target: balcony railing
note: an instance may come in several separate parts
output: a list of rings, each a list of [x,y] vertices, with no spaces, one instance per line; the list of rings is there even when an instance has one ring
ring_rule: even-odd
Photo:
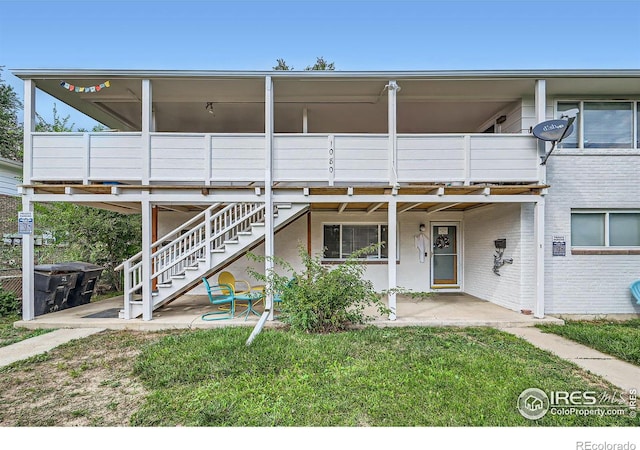
[[[387,134],[275,134],[273,140],[273,181],[278,182],[324,183],[328,185],[349,183],[442,182],[477,183],[482,182],[538,182],[538,162],[536,138],[526,134],[399,134],[394,147]],[[263,182],[265,169],[265,134],[149,133],[148,139],[141,133],[32,133],[31,173],[25,173],[25,179],[34,182],[69,181],[87,184],[110,181],[128,183],[177,183],[184,182],[205,184],[237,182]]]

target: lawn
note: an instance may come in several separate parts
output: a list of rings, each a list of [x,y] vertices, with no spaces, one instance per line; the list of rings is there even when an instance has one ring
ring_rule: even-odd
[[[135,364],[134,371],[150,394],[131,420],[131,425],[144,426],[528,426],[610,426],[637,425],[638,421],[629,417],[557,416],[549,414],[535,422],[524,418],[516,410],[517,398],[524,389],[535,387],[548,391],[596,390],[600,392],[618,390],[574,366],[511,335],[492,329],[441,329],[417,328],[368,328],[358,331],[320,335],[298,334],[272,330],[264,331],[249,349],[244,346],[248,331],[240,328],[199,331],[167,336],[143,349]]]
[[[0,368],[0,426],[60,427],[81,426],[310,426],[354,427],[363,426],[445,426],[638,426],[638,418],[603,416],[547,415],[535,422],[522,417],[515,406],[520,392],[531,387],[550,390],[613,392],[617,389],[585,371],[512,335],[489,328],[374,328],[331,334],[299,334],[278,330],[265,330],[248,349],[245,344],[250,328],[230,328],[205,330],[178,330],[158,332],[106,331],[67,343],[41,355]]]
[[[640,318],[623,322],[597,321],[586,322],[582,321],[566,321],[565,326],[547,325],[540,325],[539,328],[546,332],[557,334],[628,362],[640,366]]]
[[[13,323],[21,319],[18,315],[12,316],[0,317],[0,347],[6,346],[29,338],[47,333],[52,330],[31,330],[24,328],[14,328]]]

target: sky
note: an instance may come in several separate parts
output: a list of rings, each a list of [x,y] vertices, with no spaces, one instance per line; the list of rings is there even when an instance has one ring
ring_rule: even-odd
[[[337,70],[458,70],[509,69],[640,69],[640,0],[606,1],[571,0],[415,1],[168,1],[158,0],[64,1],[0,0],[0,66],[5,66],[1,77],[22,96],[22,82],[10,73],[11,69],[53,68],[122,69],[270,70],[280,57],[296,69],[303,69],[320,56],[335,64]],[[45,118],[51,117],[53,100],[38,93],[36,109]],[[89,128],[92,123],[73,113],[71,123]],[[58,102],[58,111],[64,116],[68,111]]]

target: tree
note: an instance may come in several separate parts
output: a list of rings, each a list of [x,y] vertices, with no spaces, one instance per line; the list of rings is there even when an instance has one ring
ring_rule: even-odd
[[[322,57],[317,57],[316,63],[312,66],[307,66],[304,71],[333,71],[335,70],[335,66],[334,62],[329,63]]]
[[[315,65],[308,66],[303,70],[308,71],[335,71],[335,62],[328,63],[323,57],[317,57]],[[277,61],[277,65],[273,66],[273,70],[280,71],[287,71],[294,70],[294,67],[288,65],[284,59],[280,58]]]
[[[5,84],[1,77],[2,67],[0,65],[0,156],[6,158],[18,161],[22,161],[23,150],[22,146],[23,140],[23,133],[21,124],[18,121],[18,111],[23,107],[13,87]]]

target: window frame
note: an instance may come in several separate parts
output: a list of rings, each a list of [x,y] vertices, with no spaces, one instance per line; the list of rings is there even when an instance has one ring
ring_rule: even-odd
[[[577,147],[562,147],[560,143],[558,148],[567,151],[596,151],[606,149],[613,149],[619,151],[627,151],[640,150],[640,99],[619,99],[597,98],[584,99],[578,98],[559,98],[554,100],[554,118],[559,119],[561,112],[559,109],[559,103],[577,103],[580,111],[577,118],[576,122],[578,134],[577,139]],[[585,132],[584,125],[584,107],[585,103],[631,103],[632,122],[631,147],[584,147],[584,136]]]
[[[572,209],[570,213],[570,226],[572,226],[572,221],[574,214],[604,214],[604,245],[573,245],[573,235],[571,235],[571,249],[599,250],[603,249],[622,250],[635,250],[640,249],[640,245],[634,245],[614,246],[610,245],[610,214],[640,214],[640,209]]]
[[[322,262],[337,262],[344,261],[348,258],[344,256],[343,249],[343,226],[377,226],[377,243],[381,243],[382,231],[382,227],[387,226],[387,236],[389,231],[388,227],[388,223],[384,222],[322,222]],[[339,226],[340,228],[338,240],[339,240],[339,258],[327,258],[324,253],[327,247],[325,241],[325,226]],[[381,254],[382,247],[379,247],[377,255],[369,255],[364,258],[359,258],[364,262],[375,262],[380,261],[384,262],[389,261],[390,257],[382,257]],[[384,243],[388,251],[388,241]],[[399,230],[396,230],[396,238],[397,238]]]

